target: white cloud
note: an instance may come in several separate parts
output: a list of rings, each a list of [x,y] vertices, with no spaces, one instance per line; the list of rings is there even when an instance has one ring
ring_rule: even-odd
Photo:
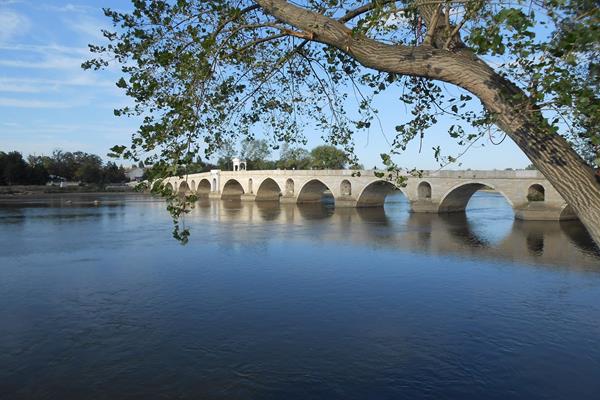
[[[42,69],[79,69],[83,60],[81,57],[57,56],[49,57],[39,60],[10,60],[4,59],[0,60],[0,66],[15,68]]]
[[[49,122],[45,120],[31,121],[26,125],[15,123],[4,123],[0,125],[0,130],[0,134],[14,135],[15,138],[22,137],[25,135],[36,135],[39,137],[53,137],[57,134],[78,134],[85,132],[96,137],[108,137],[112,138],[125,136],[129,137],[134,129],[131,121],[126,127],[122,120],[113,119],[114,123],[102,122],[97,122],[89,125],[84,123],[70,122],[63,123]],[[1,125],[16,129],[5,130]]]
[[[0,9],[0,43],[5,43],[10,41],[14,38],[25,33],[29,30],[31,24],[28,18],[14,11],[6,9]]]
[[[20,82],[10,79],[4,79],[0,78],[0,92],[23,93],[38,93],[42,91],[39,85],[24,83],[26,82]]]
[[[2,122],[2,124],[0,125],[8,127],[13,128],[21,126],[19,123],[13,122]]]
[[[70,29],[82,35],[82,37],[100,43],[107,42],[101,31],[103,29],[110,30],[110,26],[107,19],[100,19],[81,15],[79,15],[75,18],[64,18],[63,20]]]
[[[86,47],[72,47],[53,44],[41,45],[19,44],[4,45],[0,44],[0,66],[23,69],[44,69],[69,70],[73,73],[82,71],[81,64],[92,56],[92,55]]]
[[[72,13],[86,13],[91,11],[98,10],[96,8],[85,5],[81,5],[69,3],[64,5],[60,6],[45,4],[41,5],[40,8],[45,10],[57,12]]]
[[[50,108],[54,109],[61,108],[71,108],[77,105],[72,103],[61,101],[50,101],[31,99],[24,99],[6,98],[0,97],[0,107],[27,108],[35,108],[33,109],[42,108],[46,109]]]
[[[0,78],[0,92],[25,93],[37,93],[58,91],[67,87],[88,87],[107,88],[111,89],[116,86],[112,81],[96,79],[88,74],[82,73],[77,76],[73,76],[66,79],[53,79],[19,78]]]
[[[12,51],[17,52],[23,52],[40,53],[44,54],[53,53],[69,54],[73,55],[78,54],[86,57],[90,55],[90,50],[86,47],[77,47],[65,46],[51,43],[51,44],[42,45],[26,44],[0,44],[0,50]]]

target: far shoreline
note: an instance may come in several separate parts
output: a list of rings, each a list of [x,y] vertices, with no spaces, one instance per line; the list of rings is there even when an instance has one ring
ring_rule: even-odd
[[[100,186],[96,185],[86,186],[71,186],[63,188],[57,186],[41,185],[15,185],[11,186],[0,186],[0,197],[13,197],[37,195],[63,194],[96,194],[100,193],[104,194],[109,193],[142,193],[135,189],[135,187],[124,185],[112,185]]]
[[[137,196],[144,197],[149,196],[148,192],[135,190],[133,187],[122,187],[105,189],[97,187],[75,187],[63,188],[47,186],[4,186],[0,188],[0,205],[6,205],[29,204],[32,202],[48,200],[55,200],[65,198],[69,201],[67,198],[80,199],[87,203],[88,202],[92,203],[99,198],[126,196]]]

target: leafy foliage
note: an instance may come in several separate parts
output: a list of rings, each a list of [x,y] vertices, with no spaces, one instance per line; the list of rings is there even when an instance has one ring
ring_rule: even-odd
[[[315,148],[311,151],[312,163],[314,169],[344,169],[348,162],[348,158],[344,152],[334,146],[321,145]]]
[[[405,150],[411,140],[421,140],[442,116],[456,120],[447,131],[464,149],[459,154],[445,155],[441,146],[434,146],[434,153],[441,166],[454,162],[483,136],[495,137],[496,116],[484,108],[479,100],[463,90],[429,78],[427,71],[404,76],[362,67],[348,51],[324,45],[309,32],[302,32],[265,11],[264,1],[238,0],[134,0],[131,13],[105,9],[116,29],[103,32],[108,43],[89,46],[97,56],[84,64],[85,68],[101,69],[116,61],[124,75],[117,83],[133,100],[135,105],[115,110],[116,115],[141,116],[143,121],[129,145],[116,145],[112,150],[116,155],[157,166],[158,176],[182,175],[198,156],[211,157],[230,144],[246,139],[253,143],[255,132],[262,132],[275,149],[282,142],[304,144],[306,128],[316,126],[329,144],[342,148],[351,164],[355,164],[353,137],[359,133],[382,128],[373,101],[381,93],[392,89],[407,107],[406,118],[399,117],[393,142],[382,160],[390,172],[400,170],[391,157]],[[566,137],[588,162],[600,165],[599,41],[600,37],[600,10],[596,2],[588,0],[435,1],[417,0],[364,2],[357,0],[302,0],[294,5],[347,24],[353,37],[367,37],[386,44],[441,51],[468,58],[480,57],[519,90],[524,114],[532,114],[551,133]]]
[[[113,162],[108,162],[105,166],[99,156],[82,152],[64,152],[56,149],[51,156],[31,156],[25,161],[21,153],[15,151],[7,153],[0,152],[0,185],[43,185],[47,183],[51,176],[73,181],[79,181],[90,184],[125,183],[128,179],[122,166],[118,166]]]

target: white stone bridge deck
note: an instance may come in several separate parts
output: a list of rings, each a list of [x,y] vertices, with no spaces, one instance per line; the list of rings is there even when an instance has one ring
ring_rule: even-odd
[[[544,176],[537,171],[521,170],[497,171],[424,171],[421,177],[408,177],[405,187],[398,187],[384,179],[378,178],[373,170],[281,170],[231,171],[214,170],[210,172],[167,178],[164,183],[172,190],[182,193],[192,192],[198,195],[217,199],[238,198],[249,201],[279,201],[283,203],[319,203],[326,194],[332,196],[336,207],[382,207],[388,193],[399,190],[409,199],[412,212],[438,213],[463,212],[471,197],[476,191],[489,188],[502,194],[515,211],[516,218],[530,220],[559,220],[576,218],[569,206]]]

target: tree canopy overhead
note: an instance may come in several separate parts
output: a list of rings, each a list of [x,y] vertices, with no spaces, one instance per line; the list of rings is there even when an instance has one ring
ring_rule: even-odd
[[[372,101],[381,92],[393,90],[401,102],[410,104],[408,115],[400,116],[390,153],[403,151],[409,141],[422,139],[427,129],[437,123],[441,115],[457,119],[447,132],[466,148],[495,127],[508,134],[573,207],[596,240],[600,240],[600,189],[589,166],[600,163],[600,110],[599,93],[600,11],[595,0],[514,0],[508,1],[446,0],[303,0],[294,2],[283,0],[133,0],[132,12],[104,11],[114,21],[115,31],[103,33],[108,43],[89,46],[98,56],[83,65],[87,68],[103,68],[113,60],[121,65],[124,76],[117,84],[135,101],[135,105],[114,111],[118,115],[140,115],[144,121],[128,146],[115,146],[114,152],[135,159],[146,158],[147,163],[170,162],[175,166],[194,159],[199,151],[209,157],[227,142],[261,130],[274,142],[305,142],[303,131],[308,125],[320,128],[326,141],[353,153],[353,135],[358,131],[378,128],[378,117]],[[443,157],[442,148],[434,148],[440,163],[452,162],[454,157]],[[456,94],[446,90],[445,83],[456,86]]]

